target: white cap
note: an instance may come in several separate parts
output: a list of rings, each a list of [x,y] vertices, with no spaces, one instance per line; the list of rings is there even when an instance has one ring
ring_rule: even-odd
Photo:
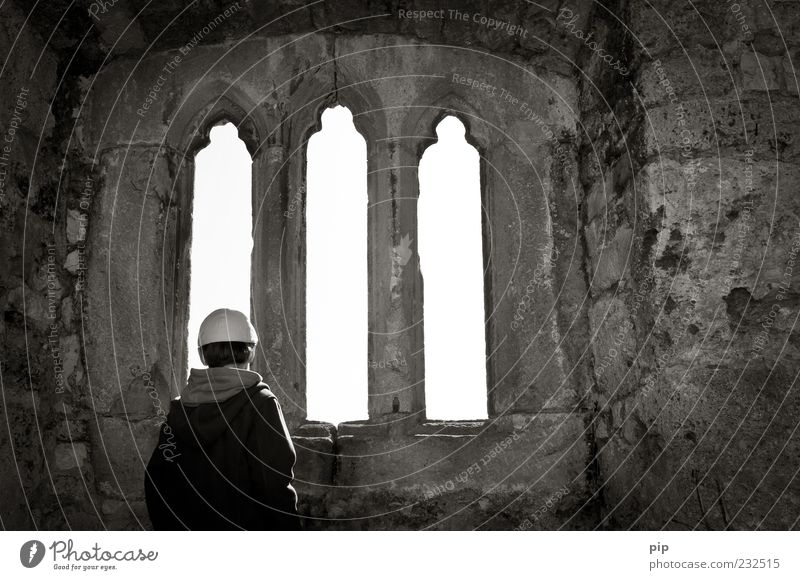
[[[198,334],[198,346],[202,346],[216,342],[239,342],[256,344],[258,340],[255,329],[244,313],[231,309],[223,308],[214,311],[205,318],[200,327]]]

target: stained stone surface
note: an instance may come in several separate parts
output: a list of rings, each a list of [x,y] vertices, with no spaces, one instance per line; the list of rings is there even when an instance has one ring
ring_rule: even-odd
[[[800,53],[800,15],[794,1],[774,0],[768,12],[758,3],[691,2],[460,2],[458,11],[435,0],[408,2],[204,2],[187,11],[181,3],[54,1],[31,7],[19,0],[0,6],[0,45],[7,64],[0,74],[0,270],[1,342],[0,517],[8,529],[135,529],[150,527],[143,501],[143,471],[168,405],[184,380],[193,156],[206,143],[213,124],[234,121],[254,160],[254,317],[261,341],[256,366],[279,397],[297,447],[296,485],[307,529],[796,529],[800,510],[798,415],[800,268],[800,109],[796,68]],[[370,360],[407,356],[410,364],[370,369],[370,420],[335,426],[305,421],[304,368],[304,146],[326,106],[347,105],[368,145],[370,213]],[[417,163],[443,115],[457,114],[482,158],[486,281],[489,421],[428,422],[424,413],[424,364],[412,354],[421,348],[422,279],[416,254],[398,260],[401,241],[416,238]]]

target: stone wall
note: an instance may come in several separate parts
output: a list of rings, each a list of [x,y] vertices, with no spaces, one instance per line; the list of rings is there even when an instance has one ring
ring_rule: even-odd
[[[797,81],[790,63],[798,48],[796,4],[771,2],[769,10],[751,3],[699,3],[696,8],[658,1],[649,7],[635,3],[622,4],[613,11],[626,17],[622,23],[606,15],[601,42],[625,37],[620,48],[635,68],[629,80],[615,84],[608,69],[594,67],[593,79],[602,90],[584,84],[583,95],[591,106],[583,111],[593,139],[583,148],[586,231],[593,301],[591,315],[598,415],[596,421],[604,526],[682,529],[787,529],[796,525],[798,499],[796,426],[797,411],[795,326],[798,272],[793,266],[800,243],[795,189],[797,172],[793,141],[798,129]]]
[[[169,302],[186,282],[191,204],[191,158],[214,123],[227,119],[236,122],[254,157],[254,207],[258,208],[253,270],[258,280],[253,313],[263,345],[256,364],[281,399],[301,453],[296,480],[304,503],[315,518],[308,524],[378,527],[462,526],[473,518],[487,517],[502,504],[522,504],[487,525],[511,527],[558,489],[569,488],[572,496],[560,509],[576,510],[587,490],[584,392],[588,384],[588,365],[570,358],[581,351],[580,343],[562,346],[562,333],[586,323],[579,299],[585,292],[580,237],[575,234],[575,116],[577,91],[571,78],[534,67],[515,57],[482,56],[458,47],[444,47],[383,35],[318,35],[259,38],[231,47],[214,45],[152,54],[142,60],[120,59],[101,70],[88,96],[91,112],[82,120],[82,134],[96,152],[104,185],[96,199],[97,211],[105,216],[90,233],[89,297],[96,315],[88,324],[92,343],[113,345],[113,359],[96,348],[88,350],[91,381],[108,386],[95,394],[95,404],[110,413],[108,433],[119,432],[117,421],[136,419],[144,437],[154,409],[132,417],[129,399],[136,400],[144,385],[122,371],[142,366],[142,351],[149,354],[147,367],[162,402],[181,384],[181,343],[171,333],[174,322],[161,311],[143,310],[140,305],[156,303],[162,293],[175,314],[187,307],[184,297]],[[305,200],[305,142],[318,127],[320,112],[334,101],[350,107],[368,145],[370,212],[370,360],[407,358],[407,367],[371,369],[369,423],[332,427],[305,424],[304,349],[304,221],[301,213],[283,212],[290,200]],[[466,426],[457,436],[424,424],[424,397],[421,349],[421,277],[415,253],[405,264],[395,260],[402,238],[416,240],[417,165],[425,148],[434,141],[434,125],[447,113],[457,114],[469,128],[469,138],[482,153],[490,271],[488,351],[496,351],[491,361],[490,423]],[[481,476],[443,494],[436,509],[426,504],[425,492],[478,464],[509,436],[515,444]],[[138,472],[123,462],[98,483],[136,498],[139,480],[124,481],[112,474]],[[438,525],[440,515],[468,497],[482,506]],[[160,75],[167,78],[162,92],[148,104],[148,93]],[[158,276],[163,263],[178,265],[176,278]],[[384,515],[386,504],[408,506],[393,516]],[[554,293],[561,287],[569,297],[557,303]],[[134,454],[124,461],[139,464]]]
[[[74,124],[70,122],[80,98],[79,82],[89,66],[85,56],[63,53],[57,34],[49,44],[26,23],[26,13],[9,3],[3,7],[0,28],[5,62],[0,85],[0,168],[2,180],[0,187],[0,302],[4,314],[0,326],[2,346],[0,437],[0,511],[3,528],[64,527],[99,527],[101,505],[96,494],[93,461],[98,455],[89,433],[94,416],[85,404],[84,394],[88,386],[82,345],[85,316],[85,286],[78,256],[83,250],[95,179],[90,166],[75,144]]]
[[[790,2],[774,1],[768,11],[745,4],[642,2],[463,2],[456,12],[435,2],[323,2],[303,10],[292,3],[208,2],[187,13],[168,5],[148,9],[81,3],[69,10],[60,0],[38,10],[33,26],[16,4],[5,8],[1,38],[10,63],[3,72],[0,130],[16,129],[9,156],[13,177],[4,185],[0,283],[3,323],[0,515],[5,528],[149,528],[143,502],[143,471],[165,411],[185,380],[193,161],[215,123],[233,121],[253,158],[254,241],[252,314],[261,339],[256,365],[280,399],[299,453],[296,478],[307,529],[329,529],[791,528],[798,515],[794,325],[798,286],[792,266],[800,246],[800,227],[794,200],[798,84],[793,71],[800,21]],[[368,147],[370,360],[408,359],[409,365],[370,369],[369,421],[332,425],[305,421],[305,311],[305,146],[325,107],[338,103],[349,107]],[[440,118],[458,115],[482,158],[489,406],[487,422],[430,422],[425,419],[421,323],[422,278],[416,257],[397,259],[402,239],[416,239],[417,166]],[[23,116],[15,109],[21,89],[27,88]]]

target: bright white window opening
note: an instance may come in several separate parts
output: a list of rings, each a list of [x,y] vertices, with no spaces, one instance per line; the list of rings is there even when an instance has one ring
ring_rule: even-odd
[[[251,158],[234,125],[227,123],[213,128],[210,133],[210,145],[196,154],[194,185],[192,224],[190,296],[190,311],[188,329],[188,360],[190,368],[203,368],[197,350],[197,335],[203,319],[212,311],[219,308],[233,308],[250,315],[250,286],[252,239]]]
[[[430,419],[453,420],[485,419],[487,415],[486,364],[482,227],[479,154],[465,139],[465,127],[456,117],[448,116],[436,128],[438,142],[425,151],[419,167],[420,198],[418,204],[418,250],[424,285],[424,336],[426,416]]]
[[[367,385],[368,291],[367,268],[367,162],[365,140],[355,129],[349,109],[339,106],[326,110],[322,116],[322,130],[310,138],[307,149],[306,261],[306,349],[307,419],[336,423],[367,418]]]

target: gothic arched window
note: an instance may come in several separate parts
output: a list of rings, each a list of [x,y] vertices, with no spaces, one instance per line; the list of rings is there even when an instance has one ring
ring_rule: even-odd
[[[188,332],[188,362],[190,368],[202,367],[197,350],[196,342],[200,324],[211,311],[222,307],[233,308],[250,315],[251,253],[253,248],[252,225],[252,160],[234,125],[228,123],[210,129],[210,145],[196,153],[192,221],[190,296]]]
[[[368,337],[367,222],[367,166],[366,143],[353,124],[352,115],[345,107],[338,106],[327,110],[322,114],[322,130],[311,137],[307,149],[306,238],[306,352],[307,418],[335,423],[367,418]]]
[[[419,164],[420,195],[418,205],[418,249],[424,285],[424,347],[426,416],[431,419],[482,419],[487,417],[486,360],[482,218],[479,153],[465,140],[465,127],[455,116],[447,116],[436,127],[438,142],[426,150]]]

